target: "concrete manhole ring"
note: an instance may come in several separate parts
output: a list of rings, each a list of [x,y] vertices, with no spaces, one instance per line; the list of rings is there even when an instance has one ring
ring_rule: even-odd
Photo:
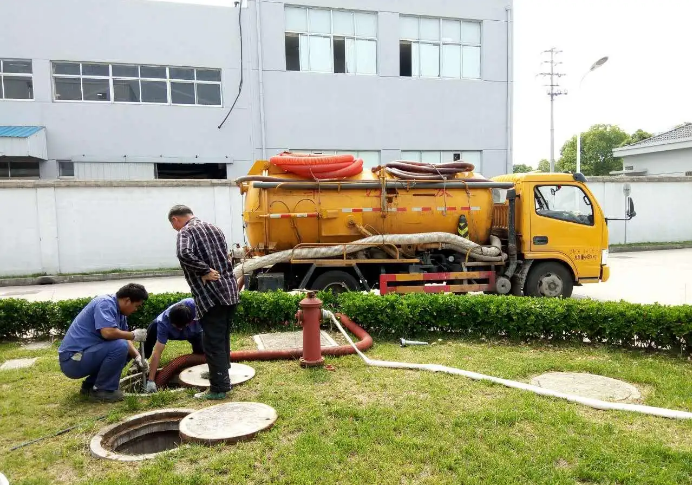
[[[195,409],[173,408],[148,412],[136,415],[102,429],[92,439],[90,445],[91,452],[95,457],[125,462],[139,461],[153,458],[159,454],[177,448],[182,442],[179,429],[181,420],[195,411]]]
[[[635,401],[641,398],[641,394],[636,387],[626,382],[611,378],[587,373],[557,372],[549,372],[533,378],[530,384],[560,392],[611,402],[624,402]]]
[[[271,428],[279,417],[275,409],[265,404],[253,402],[232,402],[217,405],[200,410],[185,417],[180,423],[180,434],[183,442],[191,442],[203,444],[232,443],[250,439],[261,431]]]
[[[209,373],[209,369],[207,364],[203,364],[194,366],[181,371],[179,378],[181,385],[191,387],[202,388],[206,388],[210,386],[209,380],[201,376],[205,373]],[[255,376],[255,369],[247,365],[238,363],[232,363],[229,371],[229,375],[232,385],[236,385],[244,382]]]

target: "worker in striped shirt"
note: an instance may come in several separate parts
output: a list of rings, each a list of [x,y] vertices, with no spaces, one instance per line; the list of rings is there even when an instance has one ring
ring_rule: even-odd
[[[224,234],[219,228],[196,217],[188,206],[177,205],[169,210],[168,218],[173,228],[178,231],[177,242],[177,255],[185,277],[191,289],[197,311],[197,316],[202,327],[204,351],[209,369],[210,388],[206,392],[195,394],[198,399],[220,400],[226,398],[226,393],[232,390],[228,371],[230,367],[230,330],[238,299],[238,288],[228,256],[228,249]]]

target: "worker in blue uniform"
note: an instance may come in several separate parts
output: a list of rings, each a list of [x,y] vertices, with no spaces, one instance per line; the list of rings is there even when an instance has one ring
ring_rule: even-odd
[[[71,379],[84,379],[80,392],[93,400],[111,402],[122,400],[123,394],[119,387],[120,376],[130,356],[135,364],[142,371],[147,370],[146,361],[131,342],[143,342],[146,338],[146,329],[128,330],[127,317],[136,312],[148,298],[148,293],[142,285],[131,283],[120,288],[116,294],[96,297],[79,313],[70,326],[58,350],[61,371]]]
[[[196,306],[193,298],[186,298],[168,308],[158,316],[149,326],[147,330],[147,336],[144,348],[146,358],[152,357],[149,363],[149,375],[146,388],[146,392],[156,392],[157,388],[154,381],[160,360],[168,340],[187,340],[192,346],[192,353],[197,354],[204,354],[203,337],[202,327],[196,317]]]

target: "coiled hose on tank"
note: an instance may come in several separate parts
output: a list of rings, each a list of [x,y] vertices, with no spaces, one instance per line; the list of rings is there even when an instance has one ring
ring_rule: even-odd
[[[339,314],[345,327],[360,340],[355,345],[349,337],[349,344],[336,347],[327,347],[322,349],[322,355],[329,356],[344,356],[367,350],[373,346],[373,339],[365,330],[346,316]],[[244,351],[232,351],[230,355],[232,362],[251,361],[286,360],[293,360],[302,357],[302,349]],[[162,388],[166,386],[174,375],[189,367],[206,363],[206,358],[204,354],[187,354],[174,359],[156,374],[155,380],[157,387]]]
[[[356,159],[352,154],[332,155],[320,155],[285,152],[270,159],[270,163],[280,168],[286,172],[295,174],[301,177],[317,180],[337,179],[351,177],[361,173],[363,168],[363,159]]]
[[[398,246],[437,243],[442,244],[444,248],[454,250],[462,254],[466,254],[471,259],[489,262],[500,262],[505,260],[507,256],[501,250],[497,244],[489,246],[481,246],[465,238],[450,233],[440,232],[430,232],[432,233],[375,235],[348,243],[326,247],[302,248],[281,251],[257,258],[246,260],[236,265],[233,270],[234,277],[238,280],[245,274],[264,267],[269,267],[282,262],[286,262],[292,259],[313,259],[339,256],[360,251],[367,248],[393,244]]]
[[[454,179],[457,174],[468,172],[472,172],[476,168],[472,164],[464,162],[454,162],[437,164],[399,160],[373,168],[373,172],[378,172],[383,169],[390,175],[403,180],[447,180]]]
[[[466,377],[476,380],[488,381],[508,387],[533,392],[540,395],[558,398],[602,410],[616,410],[627,411],[656,416],[675,419],[692,419],[692,412],[676,410],[633,404],[609,402],[556,391],[520,382],[508,380],[451,367],[434,364],[421,364],[374,360],[369,358],[356,349],[350,336],[346,333],[333,313],[323,309],[323,318],[331,320],[365,363],[370,366],[415,370],[424,370],[434,372],[442,372]]]

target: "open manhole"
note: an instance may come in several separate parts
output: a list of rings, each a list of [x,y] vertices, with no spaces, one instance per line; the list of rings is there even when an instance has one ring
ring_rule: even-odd
[[[127,396],[131,395],[138,396],[150,396],[153,395],[144,391],[144,384],[142,379],[142,375],[138,373],[126,376],[120,380],[120,390]],[[170,391],[182,391],[185,389],[180,386],[178,376],[174,376],[166,385],[165,390]]]
[[[179,428],[181,420],[196,410],[190,409],[164,409],[136,415],[121,422],[102,429],[91,441],[90,448],[93,455],[100,458],[126,462],[139,461],[152,458],[160,453],[175,449],[181,444],[181,438]]]

